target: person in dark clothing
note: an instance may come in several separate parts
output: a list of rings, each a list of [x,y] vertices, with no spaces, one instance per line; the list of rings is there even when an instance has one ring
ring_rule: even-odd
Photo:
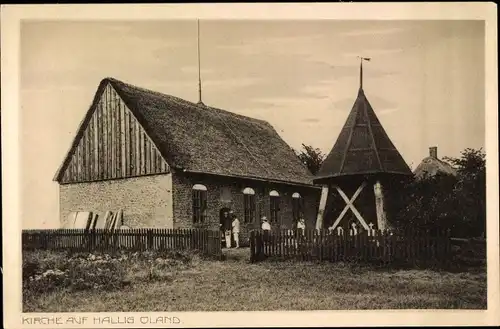
[[[224,237],[226,242],[226,248],[230,248],[231,246],[231,233],[232,219],[231,217],[228,208],[227,210],[225,209],[221,217],[220,221],[221,229],[224,233]]]

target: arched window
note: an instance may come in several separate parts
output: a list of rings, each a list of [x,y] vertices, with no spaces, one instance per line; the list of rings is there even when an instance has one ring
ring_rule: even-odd
[[[298,222],[299,218],[303,211],[303,199],[300,194],[296,192],[292,194],[292,208],[293,218],[294,222]]]
[[[192,189],[192,203],[193,223],[202,223],[206,220],[207,206],[207,190],[206,186],[199,184],[195,184]]]
[[[255,192],[252,188],[248,187],[243,190],[244,198],[244,222],[246,223],[250,223],[254,221],[255,217],[255,210],[256,206],[255,196]]]
[[[196,184],[193,186],[193,190],[207,191],[207,190],[206,186],[205,186],[201,184]]]
[[[280,204],[280,195],[277,191],[273,190],[269,192],[270,200],[270,221],[273,223],[277,223],[279,218]]]
[[[248,195],[255,195],[255,191],[251,188],[250,187],[246,187],[243,191],[243,194]]]

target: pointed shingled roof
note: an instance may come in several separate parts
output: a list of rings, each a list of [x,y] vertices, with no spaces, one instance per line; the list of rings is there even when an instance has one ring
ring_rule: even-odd
[[[334,177],[345,176],[383,173],[407,175],[412,175],[412,172],[386,133],[376,115],[372,107],[367,99],[361,86],[360,87],[357,98],[349,115],[332,149],[325,160],[314,180],[316,182],[324,181]]]

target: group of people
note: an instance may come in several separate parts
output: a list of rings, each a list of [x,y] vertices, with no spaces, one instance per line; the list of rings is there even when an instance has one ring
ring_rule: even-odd
[[[261,225],[261,229],[264,231],[269,231],[271,230],[271,226],[266,216],[263,216],[261,220],[262,224]],[[296,229],[299,230],[305,230],[305,220],[303,216],[301,215],[300,215],[296,225]]]
[[[224,212],[220,222],[221,231],[223,231],[227,249],[232,247],[232,237],[234,240],[236,248],[239,248],[240,221],[239,220],[232,210],[229,210]]]
[[[224,236],[225,242],[227,248],[232,248],[232,239],[235,243],[235,248],[239,248],[240,244],[239,245],[240,222],[238,218],[232,210],[228,210],[223,212],[220,222],[220,227],[222,232]],[[261,217],[261,229],[264,231],[271,231],[272,228],[266,216]],[[305,231],[306,227],[305,222],[303,215],[300,215],[298,220],[296,226],[297,231]]]

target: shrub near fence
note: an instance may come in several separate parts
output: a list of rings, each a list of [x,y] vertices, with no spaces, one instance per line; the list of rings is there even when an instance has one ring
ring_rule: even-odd
[[[304,261],[332,261],[379,263],[385,264],[394,263],[415,265],[426,264],[444,264],[451,260],[451,247],[449,232],[440,232],[431,236],[425,232],[415,232],[411,234],[401,235],[392,234],[387,231],[362,231],[356,235],[340,234],[336,232],[309,230],[299,233],[288,230],[267,231],[255,230],[250,233],[251,262],[259,261],[267,258],[280,259],[292,259]]]
[[[22,244],[23,250],[67,250],[77,252],[92,252],[96,251],[107,252],[114,252],[120,250],[140,251],[153,250],[163,251],[172,250],[196,250],[207,256],[221,257],[222,253],[221,246],[221,237],[219,231],[199,229],[150,229],[121,229],[112,231],[101,229],[90,230],[78,229],[34,230],[23,230],[22,235]]]

